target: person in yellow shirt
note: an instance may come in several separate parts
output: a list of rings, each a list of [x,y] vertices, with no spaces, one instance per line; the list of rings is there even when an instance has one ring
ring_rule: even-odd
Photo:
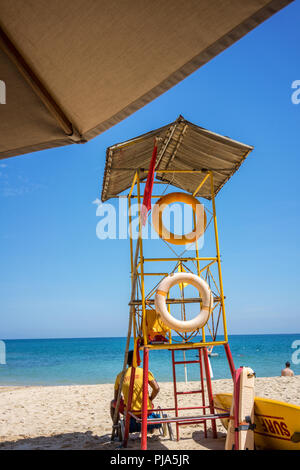
[[[135,371],[135,377],[132,400],[131,408],[133,412],[138,415],[141,414],[142,406],[143,373],[143,368],[137,367]],[[133,351],[129,351],[128,356],[127,365],[128,367],[125,373],[122,389],[122,393],[119,410],[120,414],[124,414],[128,401],[130,382],[131,373],[133,357]],[[152,373],[149,370],[148,375],[148,381],[153,393],[148,397],[148,413],[150,413],[153,408],[153,401],[158,394],[160,389],[158,384]],[[114,389],[114,398],[111,403],[111,407],[110,411],[112,419],[113,419],[119,388],[122,372],[120,372],[116,378]]]

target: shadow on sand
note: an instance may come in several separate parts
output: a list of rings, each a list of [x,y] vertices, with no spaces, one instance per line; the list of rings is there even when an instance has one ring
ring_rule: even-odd
[[[111,438],[110,434],[98,436],[89,431],[83,433],[79,432],[58,434],[50,436],[42,436],[30,438],[22,438],[12,441],[4,441],[0,443],[0,450],[74,450],[78,449],[83,450],[115,450],[120,449],[121,442],[117,439],[111,443]],[[149,447],[161,450],[167,449],[167,447],[160,441],[159,436],[149,436],[148,439]],[[128,449],[140,449],[140,439],[138,434],[136,435],[132,435],[128,443]]]
[[[42,436],[30,438],[19,438],[14,441],[5,441],[0,443],[0,450],[98,450],[117,450],[121,448],[121,443],[117,440],[111,442],[109,434],[99,436],[94,434],[90,431],[84,432],[65,433],[49,436]],[[203,449],[224,450],[226,434],[218,432],[218,439],[213,439],[209,432],[208,438],[203,437],[205,432],[198,430],[191,433],[191,437],[182,437],[179,442],[163,439],[158,435],[148,435],[148,449],[158,450],[179,449],[187,450],[190,449]],[[140,435],[136,433],[131,435],[128,444],[127,450],[139,450],[141,444]]]

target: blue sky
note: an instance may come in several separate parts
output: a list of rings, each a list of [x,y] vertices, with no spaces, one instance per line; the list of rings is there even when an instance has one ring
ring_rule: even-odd
[[[124,336],[127,330],[129,287],[129,241],[100,241],[96,236],[96,206],[92,203],[100,194],[107,146],[130,138],[175,120],[179,114],[198,125],[256,147],[249,158],[216,198],[229,333],[300,333],[300,309],[297,295],[300,283],[299,268],[299,173],[300,169],[299,144],[300,105],[291,104],[292,82],[300,79],[299,56],[300,31],[299,26],[300,2],[296,1],[273,17],[172,89],[133,115],[88,143],[44,151],[0,161],[0,253],[1,259],[0,280],[1,338],[83,337],[96,336]]]

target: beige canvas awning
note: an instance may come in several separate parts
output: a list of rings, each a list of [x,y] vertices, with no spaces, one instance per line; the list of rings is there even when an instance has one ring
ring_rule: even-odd
[[[197,189],[201,180],[198,171],[203,171],[204,176],[209,169],[214,175],[214,194],[216,195],[228,180],[234,174],[251,151],[253,147],[220,135],[193,124],[180,116],[176,121],[168,125],[122,143],[117,144],[107,148],[105,171],[101,198],[104,202],[130,188],[136,171],[140,168],[141,180],[147,179],[147,171],[149,167],[154,144],[154,137],[158,138],[158,144],[156,164],[156,170],[168,170],[168,173],[156,173],[158,179],[193,194]],[[196,194],[199,197],[211,199],[210,181],[208,179]],[[176,173],[177,170],[189,171],[189,173]],[[197,170],[195,174],[190,172]]]
[[[290,2],[292,0],[151,0],[123,0],[33,0],[29,2],[22,0],[0,0],[0,79],[6,85],[6,104],[0,104],[0,159],[47,148],[87,141],[117,123],[161,94],[211,59]]]

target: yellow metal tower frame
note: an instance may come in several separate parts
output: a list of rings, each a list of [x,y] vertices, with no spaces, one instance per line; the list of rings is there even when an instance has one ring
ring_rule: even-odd
[[[212,208],[212,216],[216,253],[213,257],[199,257],[198,241],[195,242],[195,256],[184,256],[160,258],[144,258],[144,251],[142,231],[141,209],[142,205],[141,188],[141,171],[145,174],[144,170],[137,170],[135,174],[127,197],[128,203],[130,242],[131,275],[132,281],[132,292],[130,304],[132,315],[133,336],[135,344],[140,339],[140,348],[157,349],[187,349],[191,348],[224,345],[228,343],[224,297],[218,232],[214,188],[214,177],[212,171],[194,170],[155,170],[155,175],[162,173],[187,173],[199,174],[199,185],[193,194],[194,198],[206,181],[210,180]],[[147,272],[146,267],[149,262],[158,262],[162,264],[166,262],[175,262],[175,267],[190,261],[194,262],[197,276],[205,277],[210,276],[218,293],[214,298],[214,307],[211,316],[214,331],[208,326],[211,338],[207,338],[204,326],[201,330],[201,340],[192,341],[200,331],[184,338],[179,342],[173,339],[170,330],[168,334],[168,343],[162,344],[152,344],[148,342],[146,311],[154,304],[154,300],[150,298],[155,292],[155,287],[146,295],[145,284],[145,278],[149,276],[164,277],[170,274],[161,270],[154,272]],[[132,219],[131,208],[133,199],[137,199],[139,207],[139,234],[135,244],[132,235]],[[216,340],[220,317],[222,319],[224,340]],[[168,308],[173,303],[191,303],[193,299],[173,300],[167,299]],[[211,268],[215,264],[217,265],[218,281],[212,276]],[[218,317],[216,322],[215,311],[218,311]],[[161,196],[153,195],[152,198],[160,198]],[[162,183],[154,181],[154,185]],[[202,299],[194,299],[198,303]],[[137,194],[133,194],[135,187]]]

